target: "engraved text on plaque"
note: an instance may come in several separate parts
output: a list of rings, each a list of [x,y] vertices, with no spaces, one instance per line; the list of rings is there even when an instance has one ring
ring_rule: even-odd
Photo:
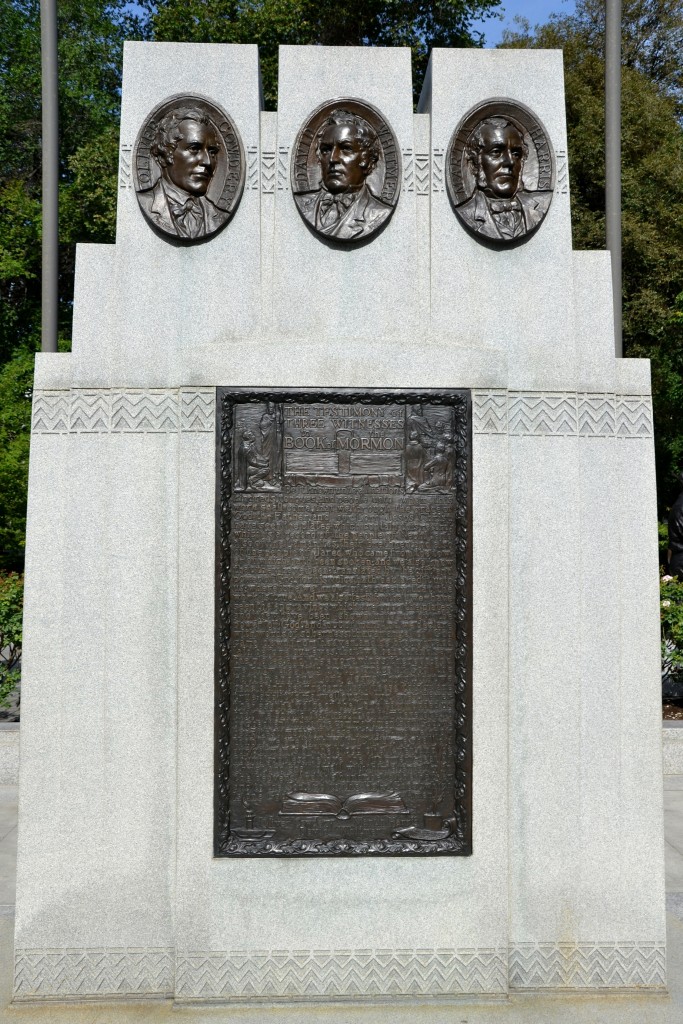
[[[219,396],[219,566],[217,600],[216,852],[218,856],[369,854],[462,854],[470,851],[469,532],[469,397],[466,392],[311,395],[220,391]]]

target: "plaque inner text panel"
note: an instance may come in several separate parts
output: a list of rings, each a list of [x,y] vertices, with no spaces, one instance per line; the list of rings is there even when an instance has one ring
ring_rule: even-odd
[[[471,853],[471,436],[469,391],[307,393],[218,389],[215,852],[216,856],[449,855]]]

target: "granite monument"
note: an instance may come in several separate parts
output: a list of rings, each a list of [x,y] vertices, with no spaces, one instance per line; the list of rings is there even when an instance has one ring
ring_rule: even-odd
[[[14,999],[167,998],[177,1001],[449,999],[530,989],[662,991],[666,984],[656,506],[649,363],[614,357],[610,254],[572,249],[562,54],[538,50],[433,50],[418,112],[414,113],[409,49],[281,47],[277,113],[261,110],[257,49],[253,46],[135,42],[125,45],[116,244],[78,246],[72,352],[36,356],[28,509]]]

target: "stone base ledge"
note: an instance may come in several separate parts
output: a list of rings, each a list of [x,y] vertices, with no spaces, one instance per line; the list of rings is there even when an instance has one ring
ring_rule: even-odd
[[[664,989],[666,982],[666,953],[664,944],[628,941],[612,943],[517,943],[507,948],[439,949],[290,950],[175,952],[169,948],[126,948],[17,950],[15,956],[15,1001],[151,996],[172,997],[184,1002],[264,1000],[287,1001],[361,1000],[423,996],[442,997],[469,995],[505,996],[510,990],[535,989],[560,991]]]

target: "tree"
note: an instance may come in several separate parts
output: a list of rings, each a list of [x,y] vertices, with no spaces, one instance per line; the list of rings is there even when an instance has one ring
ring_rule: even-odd
[[[59,54],[60,174],[60,243],[60,333],[68,339],[70,331],[74,241],[112,241],[114,223],[111,202],[104,218],[90,215],[103,179],[77,173],[86,158],[95,158],[97,172],[113,182],[116,165],[116,129],[120,98],[120,71],[123,39],[140,33],[139,23],[128,14],[123,0],[60,0],[58,7]],[[17,348],[35,348],[39,339],[40,313],[41,84],[40,75],[40,5],[38,0],[0,0],[0,361],[6,361]]]
[[[23,565],[30,430],[33,371],[33,351],[20,349],[10,361],[0,368],[0,571],[15,570]]]
[[[683,217],[683,134],[681,122],[681,63],[674,50],[683,36],[683,8],[678,0],[624,0],[624,64],[622,72],[622,186],[624,355],[651,358],[659,504],[665,508],[677,494],[676,476],[683,460]],[[564,49],[573,235],[576,249],[605,248],[604,85],[604,3],[600,0],[579,0],[575,14],[569,17],[552,16],[548,23],[531,30],[528,23],[518,22],[517,31],[506,33],[502,46]]]
[[[19,682],[20,672],[19,663],[21,658],[22,644],[23,578],[15,573],[4,574],[0,573],[0,709],[8,704],[8,698]]]
[[[412,48],[415,98],[419,97],[430,51],[434,47],[478,46],[483,44],[483,34],[473,28],[474,20],[488,16],[500,5],[500,0],[443,0],[433,3],[416,0],[245,0],[234,2],[225,0],[142,0],[141,5],[147,16],[149,36],[155,40],[178,41],[255,43],[259,45],[264,94],[267,106],[274,110],[277,105],[277,49],[280,44],[407,46]]]

